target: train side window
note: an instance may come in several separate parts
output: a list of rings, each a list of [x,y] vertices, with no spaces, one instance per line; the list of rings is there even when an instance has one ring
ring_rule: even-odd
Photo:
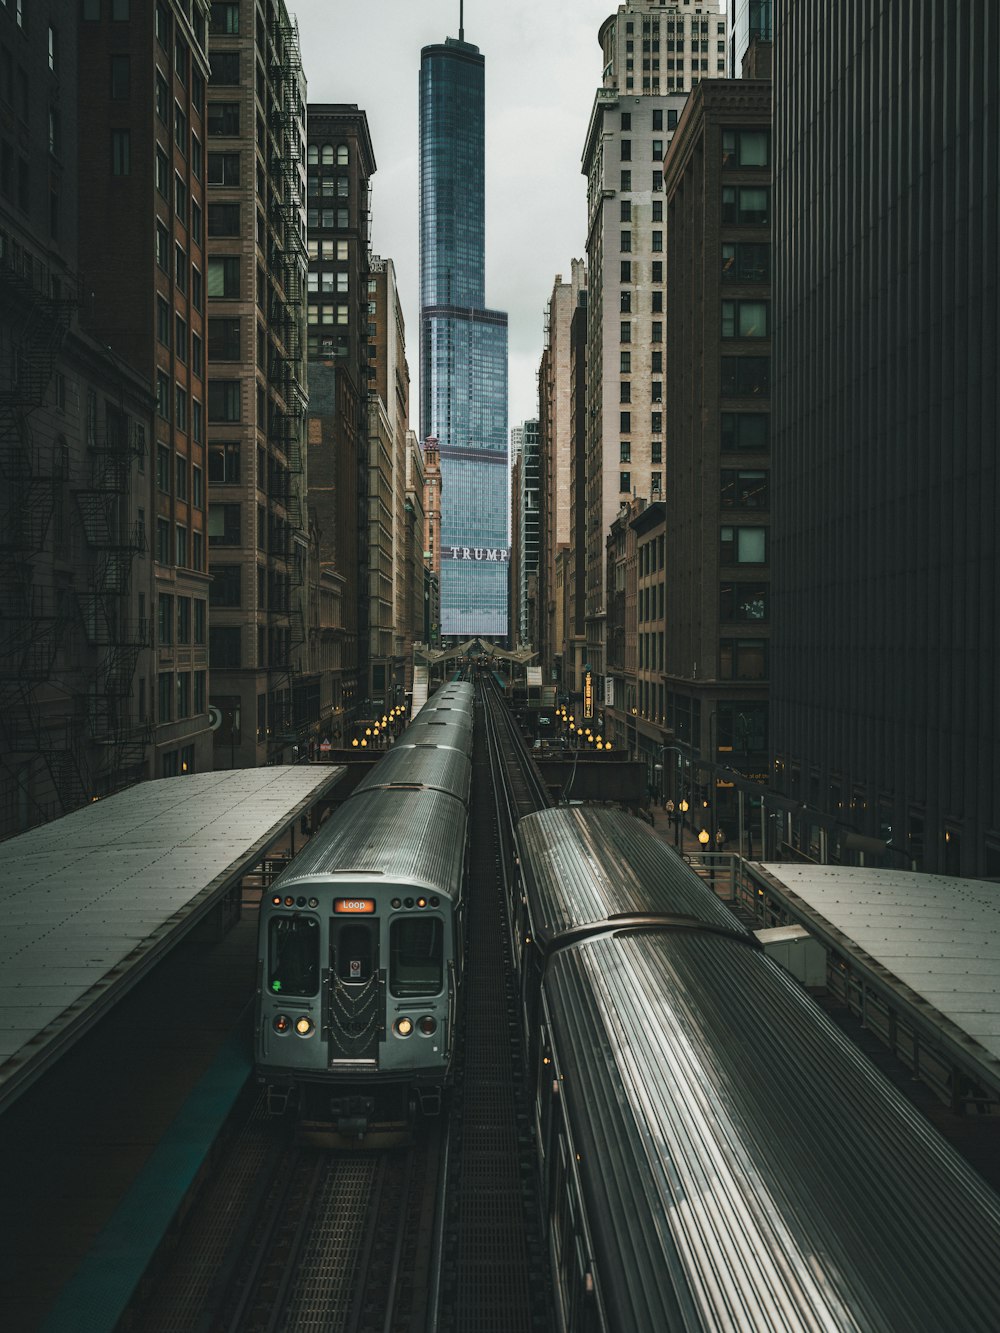
[[[438,917],[399,918],[392,923],[390,933],[390,988],[393,996],[426,996],[438,994],[442,988],[443,966],[443,921]]]
[[[319,928],[316,919],[305,916],[282,916],[274,916],[269,923],[268,974],[268,991],[274,995],[288,995],[311,996],[317,994],[319,970]]]

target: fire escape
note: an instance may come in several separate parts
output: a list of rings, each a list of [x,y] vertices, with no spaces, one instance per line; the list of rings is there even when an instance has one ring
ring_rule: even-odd
[[[26,809],[27,822],[36,823],[79,806],[87,797],[88,779],[73,700],[51,685],[73,618],[72,600],[56,581],[51,562],[45,558],[50,529],[67,471],[66,460],[52,439],[35,438],[30,415],[43,404],[70,324],[72,301],[64,298],[59,282],[24,251],[16,250],[0,259],[0,290],[13,344],[8,379],[0,388],[0,724],[0,758],[5,786]],[[4,809],[4,825],[15,815],[13,809]],[[47,772],[48,782],[39,781],[39,764]]]
[[[297,26],[281,5],[272,31],[276,60],[271,79],[276,93],[271,125],[277,147],[272,165],[275,193],[272,220],[280,241],[272,257],[272,270],[281,289],[275,291],[269,321],[274,340],[269,351],[268,378],[281,403],[272,402],[269,438],[274,450],[269,460],[269,555],[278,554],[283,570],[268,558],[269,607],[287,621],[288,629],[272,627],[269,660],[269,691],[282,710],[272,729],[273,749],[304,738],[310,721],[295,708],[296,682],[307,670],[304,603],[307,596],[308,549],[303,500],[304,472],[303,435],[308,402],[304,384],[305,351],[303,341],[307,265],[302,174],[302,66]]]
[[[0,261],[0,297],[12,346],[8,377],[0,386],[0,778],[5,794],[0,835],[68,812],[134,779],[141,767],[146,736],[127,724],[132,678],[144,634],[127,620],[130,566],[142,536],[126,530],[132,459],[139,437],[123,428],[96,439],[96,398],[88,426],[87,476],[79,449],[34,416],[50,392],[75,305],[65,279],[53,274],[16,245]],[[78,523],[74,523],[71,496],[76,498]],[[79,430],[79,418],[67,428]]]
[[[89,553],[85,585],[79,597],[85,636],[99,663],[88,701],[88,726],[91,743],[102,750],[98,773],[101,791],[112,792],[141,778],[146,748],[152,741],[152,724],[149,718],[133,718],[131,702],[135,672],[142,651],[150,645],[149,624],[130,615],[132,568],[135,556],[145,548],[145,535],[137,523],[130,520],[130,497],[133,468],[146,451],[143,426],[120,414],[108,414],[104,434],[99,433],[95,420],[88,421],[89,485],[73,489]]]

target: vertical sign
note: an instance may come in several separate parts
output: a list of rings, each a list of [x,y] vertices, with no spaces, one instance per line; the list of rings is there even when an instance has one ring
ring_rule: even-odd
[[[585,719],[592,719],[594,715],[594,695],[593,674],[588,668],[585,672],[583,680],[583,714]]]

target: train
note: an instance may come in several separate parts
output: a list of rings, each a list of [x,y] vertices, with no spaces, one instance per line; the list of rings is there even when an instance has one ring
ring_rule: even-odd
[[[416,1114],[436,1115],[451,1079],[463,975],[465,890],[468,864],[467,824],[471,786],[474,692],[471,683],[451,682],[434,693],[399,738],[275,880],[262,900],[259,915],[254,1037],[256,1079],[266,1087],[268,1112],[277,1116],[293,1110],[303,1125],[325,1128],[350,1140],[404,1127]]]
[[[516,830],[517,872],[512,893],[525,1038],[534,1069],[534,1126],[560,1333],[663,1333],[667,1330],[908,1330],[993,1330],[1000,1321],[1000,1200],[827,1017],[815,1000],[773,961],[688,864],[634,816],[613,808],[561,806],[522,817]]]

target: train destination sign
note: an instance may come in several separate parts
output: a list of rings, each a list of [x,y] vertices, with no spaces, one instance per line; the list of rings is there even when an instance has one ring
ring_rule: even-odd
[[[373,914],[375,910],[375,900],[347,898],[334,901],[334,914]]]

